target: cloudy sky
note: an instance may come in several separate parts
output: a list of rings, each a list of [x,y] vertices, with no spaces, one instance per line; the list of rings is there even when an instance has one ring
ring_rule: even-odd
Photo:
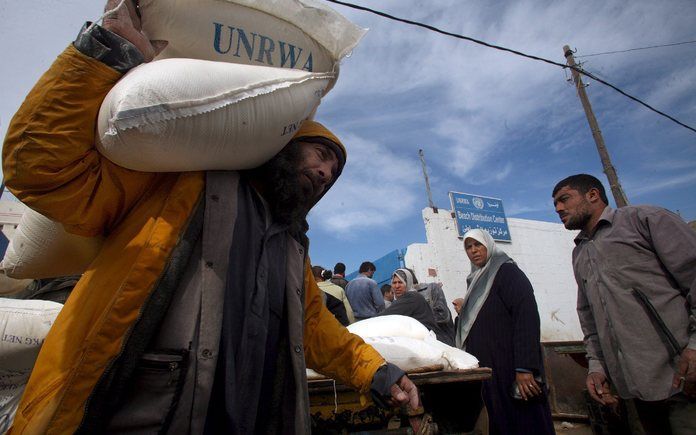
[[[559,68],[336,5],[332,7],[369,31],[350,57],[343,61],[339,82],[321,104],[317,119],[335,131],[349,147],[349,159],[343,176],[310,215],[311,256],[314,262],[328,267],[341,260],[353,271],[365,259],[373,260],[394,249],[426,240],[420,211],[428,204],[417,149],[424,149],[435,205],[449,208],[449,190],[502,198],[508,216],[556,222],[549,194],[556,181],[570,174],[588,172],[605,180],[592,137],[574,88],[567,81],[568,73]],[[695,40],[696,4],[693,0],[575,1],[540,1],[387,0],[379,2],[356,0],[358,4],[563,63],[562,46],[570,45],[586,69],[691,126],[696,126],[696,44],[583,58],[587,54]],[[656,204],[678,212],[687,220],[696,220],[696,134],[648,110],[600,84],[590,81],[588,92],[606,142],[630,203]],[[84,20],[98,17],[102,6],[93,0],[26,0],[0,3],[0,47],[4,59],[0,66],[0,134],[4,137],[8,121],[40,74],[74,37]]]

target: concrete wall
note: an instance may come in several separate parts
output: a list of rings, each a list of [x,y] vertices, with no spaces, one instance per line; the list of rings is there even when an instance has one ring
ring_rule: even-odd
[[[542,342],[583,340],[575,308],[577,287],[573,275],[571,257],[576,232],[566,230],[562,224],[511,218],[507,218],[513,243],[498,243],[499,247],[517,262],[532,283],[540,313]],[[466,255],[462,241],[458,236],[455,221],[449,210],[440,210],[436,214],[429,207],[422,211],[426,232],[427,244],[412,244],[407,249],[405,260],[407,267],[413,268],[420,282],[442,282],[444,291],[449,301],[466,295],[466,277],[470,271],[470,263]]]

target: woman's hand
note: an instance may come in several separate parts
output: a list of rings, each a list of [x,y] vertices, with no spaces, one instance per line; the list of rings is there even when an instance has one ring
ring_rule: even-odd
[[[541,387],[536,382],[532,373],[516,372],[516,382],[518,386],[521,395],[524,400],[528,400],[542,393]]]
[[[453,299],[452,303],[454,306],[455,310],[457,313],[459,315],[463,306],[465,302],[466,301],[462,298],[458,298],[454,300]]]

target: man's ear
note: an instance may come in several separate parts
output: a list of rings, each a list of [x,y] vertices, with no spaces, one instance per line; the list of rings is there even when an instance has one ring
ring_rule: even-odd
[[[594,205],[598,202],[602,202],[599,191],[597,188],[590,188],[586,194],[585,193],[585,198],[592,204]]]

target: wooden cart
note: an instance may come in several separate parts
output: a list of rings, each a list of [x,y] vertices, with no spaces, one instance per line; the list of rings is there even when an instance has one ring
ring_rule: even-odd
[[[361,402],[360,395],[352,389],[330,379],[309,380],[310,411],[313,423],[313,433],[347,433],[361,431],[385,431],[404,432],[408,424],[408,417],[404,409],[384,409],[377,406],[370,400]],[[409,378],[418,386],[425,412],[430,415],[441,431],[448,433],[472,431],[481,410],[481,381],[491,378],[491,368],[476,368],[467,370],[453,371],[439,370],[408,374]]]

